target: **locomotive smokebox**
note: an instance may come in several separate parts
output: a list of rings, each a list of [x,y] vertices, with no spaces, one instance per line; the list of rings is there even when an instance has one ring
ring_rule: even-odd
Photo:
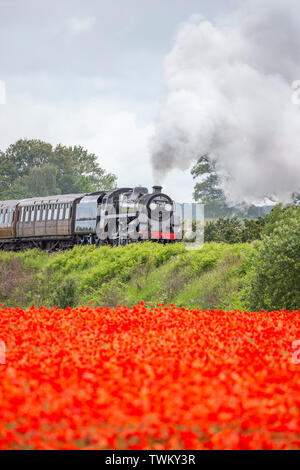
[[[161,193],[162,190],[162,186],[156,185],[155,185],[151,188],[153,188],[153,193]]]

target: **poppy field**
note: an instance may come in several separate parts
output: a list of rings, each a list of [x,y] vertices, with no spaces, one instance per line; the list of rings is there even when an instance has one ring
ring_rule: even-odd
[[[53,309],[31,307],[27,309],[0,307],[0,339],[6,346],[5,364],[0,364],[0,449],[294,449],[300,448],[299,384],[300,380],[300,367],[293,358],[297,353],[291,344],[300,338],[300,311],[248,312],[201,311],[169,306],[146,306],[142,302],[132,307],[119,306],[115,309],[89,306],[79,308]]]

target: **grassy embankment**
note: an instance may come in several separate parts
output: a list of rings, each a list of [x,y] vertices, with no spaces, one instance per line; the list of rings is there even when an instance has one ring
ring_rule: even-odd
[[[57,306],[61,307],[82,305],[91,302],[95,304],[114,307],[119,304],[131,305],[143,300],[147,303],[173,303],[180,306],[208,309],[218,308],[231,310],[235,308],[244,309],[241,292],[246,282],[246,277],[249,266],[249,261],[253,248],[251,244],[237,244],[233,245],[208,243],[198,250],[188,251],[183,244],[177,244],[164,246],[151,243],[129,245],[125,248],[93,247],[77,247],[69,251],[49,254],[38,250],[32,250],[21,253],[0,252],[0,303],[10,306],[27,307],[34,305]]]

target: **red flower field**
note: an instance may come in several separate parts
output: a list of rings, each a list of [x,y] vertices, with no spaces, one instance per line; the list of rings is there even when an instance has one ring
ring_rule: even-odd
[[[59,309],[34,308],[24,311],[18,308],[0,308],[0,340],[6,344],[6,364],[0,365],[0,449],[75,449],[79,448],[114,449],[281,449],[300,448],[300,425],[299,404],[300,365],[292,364],[297,354],[292,348],[292,342],[300,338],[300,310],[295,312],[283,311],[251,313],[189,310],[172,306],[148,309],[142,303],[132,308],[122,307],[115,309],[90,307]]]

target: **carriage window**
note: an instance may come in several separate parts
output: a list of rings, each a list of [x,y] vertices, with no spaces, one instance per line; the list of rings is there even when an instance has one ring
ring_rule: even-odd
[[[46,219],[46,207],[44,204],[42,207],[42,221],[45,221]]]
[[[61,204],[59,210],[59,220],[62,220],[63,219],[64,211],[64,206],[65,205]]]
[[[3,223],[5,224],[7,220],[7,210],[5,210],[4,215]]]
[[[0,210],[0,225],[2,221],[2,210]]]
[[[12,210],[10,210],[9,217],[9,222],[12,223],[13,221],[14,215],[14,211]]]
[[[95,203],[91,202],[85,202],[77,205],[76,219],[84,221],[97,219],[96,218],[97,214],[97,206]]]
[[[36,221],[40,221],[41,206],[37,206],[37,210]]]
[[[25,209],[25,222],[28,222],[29,216],[29,209],[27,206]]]
[[[54,206],[54,218],[53,216],[54,220],[57,220],[58,209],[58,205],[56,203]]]
[[[31,207],[31,218],[30,219],[32,223],[34,221],[35,211],[35,207]]]
[[[70,214],[70,206],[68,203],[66,206],[65,215],[65,219],[68,219]]]
[[[50,220],[52,219],[52,207],[50,204],[48,207],[48,215],[47,219]]]

